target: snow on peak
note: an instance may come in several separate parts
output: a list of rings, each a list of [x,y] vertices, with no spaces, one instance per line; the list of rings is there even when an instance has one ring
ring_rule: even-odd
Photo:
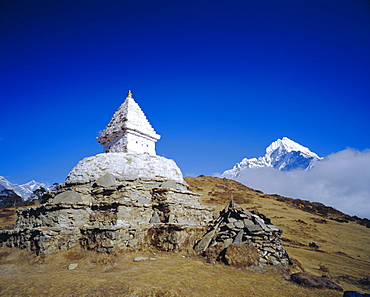
[[[33,192],[35,190],[39,188],[40,187],[44,187],[45,189],[45,185],[46,184],[37,182],[34,180],[31,181],[24,184],[20,185],[21,187],[26,188]]]
[[[283,171],[287,171],[297,169],[309,170],[315,162],[322,159],[316,153],[294,141],[284,136],[282,139],[278,139],[270,144],[266,149],[266,153],[263,157],[249,159],[245,158],[239,163],[238,163],[231,169],[224,172],[222,176],[231,178],[235,178],[239,176],[241,171],[251,168],[271,167]]]
[[[266,155],[272,156],[271,155],[274,151],[279,150],[287,152],[291,152],[293,151],[300,152],[307,157],[314,157],[320,159],[320,157],[316,154],[312,152],[307,148],[292,140],[287,137],[283,137],[282,139],[278,139],[272,143],[266,149]]]
[[[16,194],[20,196],[25,200],[30,199],[32,195],[35,190],[41,187],[46,188],[44,189],[49,190],[49,186],[48,188],[44,183],[40,183],[33,180],[22,185],[14,184],[8,181],[5,177],[1,176],[0,177],[0,190],[9,189],[9,190],[13,190]]]

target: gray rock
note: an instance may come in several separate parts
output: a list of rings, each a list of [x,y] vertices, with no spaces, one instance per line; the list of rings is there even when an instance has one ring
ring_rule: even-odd
[[[243,222],[245,227],[246,227],[250,226],[255,225],[254,222],[248,219],[244,219]]]
[[[247,231],[254,232],[263,231],[263,229],[258,225],[252,225],[245,227],[249,230]]]
[[[270,253],[274,253],[275,251],[276,250],[271,247],[266,247],[266,246],[262,249],[265,251],[269,252]]]
[[[224,240],[224,246],[227,247],[231,244],[233,243],[233,239],[232,238],[228,238]]]
[[[148,260],[148,257],[144,257],[140,256],[141,257],[136,257],[132,260],[135,262],[139,262]]]
[[[173,214],[170,214],[168,218],[168,223],[173,224],[171,223],[176,223],[176,221]]]
[[[194,225],[194,222],[191,222],[190,220],[182,218],[177,218],[177,222],[182,225]]]
[[[274,225],[269,224],[265,226],[269,227],[268,228],[274,231],[277,231],[282,232],[282,229],[281,228]]]
[[[218,228],[214,228],[205,235],[203,237],[196,245],[194,249],[196,253],[200,253],[207,249],[207,248],[214,237],[216,233],[216,229]]]
[[[233,243],[236,244],[241,244],[242,242],[242,238],[244,233],[243,229],[239,231],[237,235],[234,239]]]
[[[303,286],[319,288],[327,288],[336,290],[343,291],[343,290],[340,286],[333,282],[329,280],[322,277],[315,276],[307,273],[299,272],[301,273],[296,273],[291,275],[290,277],[291,281]]]
[[[68,268],[70,270],[76,269],[75,268],[79,265],[77,263],[73,263],[69,265]]]
[[[95,183],[99,186],[104,187],[110,187],[118,183],[117,182],[117,181],[113,174],[108,173],[104,175],[97,179]]]
[[[166,180],[168,181],[163,182],[161,186],[161,188],[173,189],[177,189],[177,185],[175,181],[171,180]]]
[[[93,199],[91,195],[82,195],[81,198],[83,202],[85,202],[90,203]]]
[[[243,221],[236,221],[235,223],[234,221],[234,226],[239,229],[243,229],[244,228],[244,224]]]
[[[140,203],[145,204],[150,203],[151,200],[148,198],[144,197],[140,197],[136,200]]]
[[[269,231],[270,228],[268,228],[262,219],[258,217],[255,217],[256,224],[257,223],[263,230],[268,231]]]
[[[155,211],[154,210],[151,220],[150,218],[150,223],[154,224],[161,223],[161,221],[159,217],[157,212]]]
[[[243,212],[239,214],[241,218],[242,217],[246,218],[250,218],[252,217],[252,213],[247,210],[243,209]]]
[[[227,228],[232,229],[236,228],[235,227],[234,223],[228,223],[226,224]]]
[[[69,190],[55,196],[53,200],[53,203],[60,203],[64,202],[75,203],[83,201],[82,199],[82,195],[74,191]]]

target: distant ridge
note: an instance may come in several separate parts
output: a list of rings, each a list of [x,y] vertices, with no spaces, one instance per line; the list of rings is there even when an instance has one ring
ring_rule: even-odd
[[[32,192],[41,187],[45,188],[45,190],[49,190],[49,188],[43,183],[37,182],[33,180],[22,185],[14,184],[8,181],[5,177],[1,176],[0,177],[0,191],[7,189],[12,190],[18,195],[24,199],[25,200],[31,199]]]
[[[266,149],[266,153],[264,156],[257,158],[244,158],[241,162],[236,164],[232,169],[225,171],[222,175],[223,177],[232,178],[237,178],[244,169],[251,168],[271,167],[283,171],[288,171],[298,169],[309,170],[313,166],[315,162],[322,159],[322,157],[320,157],[309,149],[286,137],[281,138],[283,139],[278,139],[270,144]]]

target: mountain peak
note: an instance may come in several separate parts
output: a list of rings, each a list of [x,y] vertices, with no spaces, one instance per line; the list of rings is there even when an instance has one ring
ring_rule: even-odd
[[[278,139],[270,144],[266,149],[266,153],[263,157],[249,159],[245,158],[234,166],[233,169],[227,170],[222,174],[224,177],[235,178],[239,176],[242,171],[251,168],[271,167],[283,171],[288,171],[296,169],[301,169],[306,170],[310,169],[317,160],[321,160],[322,158],[308,148],[303,146],[287,137],[283,137],[282,139]]]
[[[308,157],[312,157],[320,159],[320,157],[316,154],[312,152],[309,148],[303,146],[287,137],[283,137],[282,139],[278,139],[270,144],[266,149],[266,155],[270,155],[277,150],[288,152],[288,153],[293,151],[300,152],[305,156]]]
[[[7,189],[13,190],[14,192],[20,196],[25,200],[29,199],[32,195],[33,191],[41,187],[45,188],[46,190],[50,189],[44,183],[40,183],[33,180],[22,185],[14,184],[8,181],[5,177],[1,176],[0,177],[0,190]]]

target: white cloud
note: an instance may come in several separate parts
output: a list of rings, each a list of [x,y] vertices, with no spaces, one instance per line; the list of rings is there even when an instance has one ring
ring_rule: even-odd
[[[317,162],[312,170],[308,171],[304,171],[298,170],[286,172],[281,171],[271,168],[266,168],[248,169],[242,172],[241,176],[237,180],[250,187],[261,190],[266,193],[273,194],[279,194],[283,196],[308,200],[312,202],[321,202],[326,205],[331,206],[347,214],[370,218],[370,150],[360,151],[353,149],[347,149],[327,156],[322,162]]]

